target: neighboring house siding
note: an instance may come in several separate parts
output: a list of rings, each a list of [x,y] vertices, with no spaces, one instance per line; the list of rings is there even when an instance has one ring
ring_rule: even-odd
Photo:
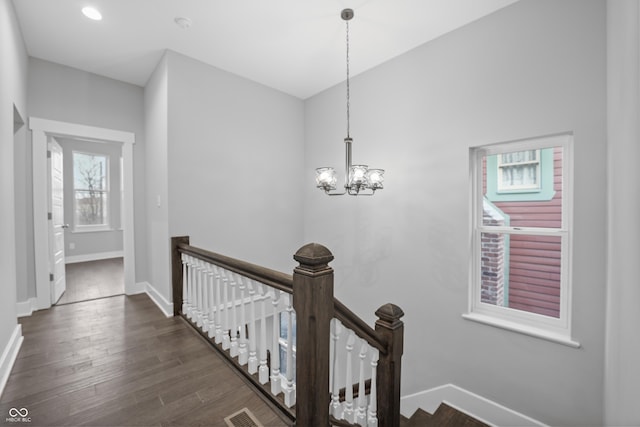
[[[561,255],[560,240],[555,237],[511,235],[510,248],[508,306],[512,308],[559,318]],[[494,202],[497,207],[510,217],[510,225],[514,227],[561,227],[562,171],[562,152],[557,147],[554,151],[554,187],[555,193],[552,199],[548,201]]]

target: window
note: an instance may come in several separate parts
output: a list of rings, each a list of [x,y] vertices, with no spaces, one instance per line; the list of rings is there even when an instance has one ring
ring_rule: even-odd
[[[109,205],[108,176],[108,158],[104,155],[92,154],[77,152],[73,152],[74,210],[75,229],[101,229],[109,226],[108,205]]]
[[[497,155],[497,166],[498,170],[497,177],[497,185],[498,191],[509,191],[538,190],[540,187],[540,150],[527,150],[517,152],[505,153]]]
[[[571,158],[572,136],[567,134],[473,148],[470,153],[472,213],[470,269],[470,293],[469,312],[463,317],[473,320],[576,346],[570,335],[571,299],[570,282],[571,236]],[[499,197],[501,191],[508,191],[508,197]]]
[[[280,372],[282,379],[286,378],[288,366],[287,365],[287,356],[286,352],[289,345],[288,339],[289,323],[289,318],[291,322],[291,339],[293,343],[292,350],[293,371],[292,374],[294,381],[296,377],[295,365],[296,355],[296,337],[297,333],[296,328],[296,317],[295,312],[292,312],[290,318],[288,312],[281,312],[279,316],[280,329],[279,338],[280,368]]]

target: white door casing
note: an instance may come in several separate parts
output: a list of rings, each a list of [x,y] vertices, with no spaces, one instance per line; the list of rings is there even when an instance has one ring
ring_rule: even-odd
[[[49,192],[49,211],[51,215],[49,222],[49,262],[51,285],[51,304],[55,304],[60,298],[66,289],[65,266],[65,230],[67,227],[64,223],[64,197],[63,174],[63,152],[61,146],[51,137],[48,146],[49,144],[48,166],[50,179],[48,188]]]
[[[49,277],[49,248],[47,186],[48,188],[47,160],[48,138],[52,136],[60,136],[109,143],[122,143],[123,171],[123,216],[122,221],[123,239],[125,294],[131,294],[139,292],[135,282],[135,259],[133,193],[133,145],[135,141],[135,133],[31,117],[29,117],[29,128],[32,132],[33,196],[34,230],[34,240],[36,244],[34,248],[37,309],[45,309],[51,307],[51,297]]]

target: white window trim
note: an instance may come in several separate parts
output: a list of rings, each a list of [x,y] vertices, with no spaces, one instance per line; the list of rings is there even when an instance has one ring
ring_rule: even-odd
[[[73,178],[73,196],[74,200],[73,207],[73,227],[72,232],[77,233],[91,232],[104,231],[108,231],[112,230],[111,223],[111,214],[110,210],[111,206],[110,175],[110,157],[108,154],[77,150],[72,150]],[[106,216],[107,220],[105,224],[89,225],[80,225],[78,220],[75,199],[76,191],[87,191],[87,189],[77,189],[75,186],[75,154],[80,154],[90,156],[100,156],[106,158],[106,171],[105,190],[96,190],[107,194],[106,195],[107,203],[107,212]]]
[[[577,348],[581,345],[571,337],[572,291],[572,250],[573,162],[573,135],[566,133],[470,148],[470,219],[469,246],[470,250],[468,312],[463,314],[463,318],[488,325],[544,339]],[[560,236],[562,241],[560,317],[556,318],[481,302],[480,293],[480,258],[478,254],[480,246],[480,237],[482,232],[507,232],[511,234],[539,234]],[[500,226],[485,226],[482,222],[482,157],[507,152],[547,148],[556,146],[563,147],[562,195],[562,229],[552,229]]]

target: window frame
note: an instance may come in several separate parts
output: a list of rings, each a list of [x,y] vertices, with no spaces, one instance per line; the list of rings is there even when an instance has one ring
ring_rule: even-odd
[[[73,215],[73,232],[76,233],[103,231],[111,230],[111,214],[110,209],[111,205],[110,164],[110,157],[108,154],[79,150],[72,150],[72,165],[73,201],[72,205]],[[75,171],[75,156],[78,154],[95,157],[103,157],[105,160],[105,185],[106,189],[102,190],[93,190],[105,194],[106,206],[105,212],[106,220],[104,224],[79,224],[78,213],[76,207],[76,191],[88,191],[88,189],[82,188],[76,188]]]
[[[560,343],[576,348],[581,345],[571,337],[572,302],[572,234],[573,218],[572,210],[573,202],[573,133],[563,133],[554,135],[530,138],[470,148],[470,174],[469,281],[468,312],[462,315],[466,319]],[[481,302],[481,233],[502,233],[506,236],[519,234],[555,236],[561,238],[560,316],[556,318],[507,307],[503,307]],[[548,148],[561,147],[563,151],[562,176],[562,211],[560,228],[518,227],[508,225],[500,226],[483,225],[483,157],[509,152]]]

